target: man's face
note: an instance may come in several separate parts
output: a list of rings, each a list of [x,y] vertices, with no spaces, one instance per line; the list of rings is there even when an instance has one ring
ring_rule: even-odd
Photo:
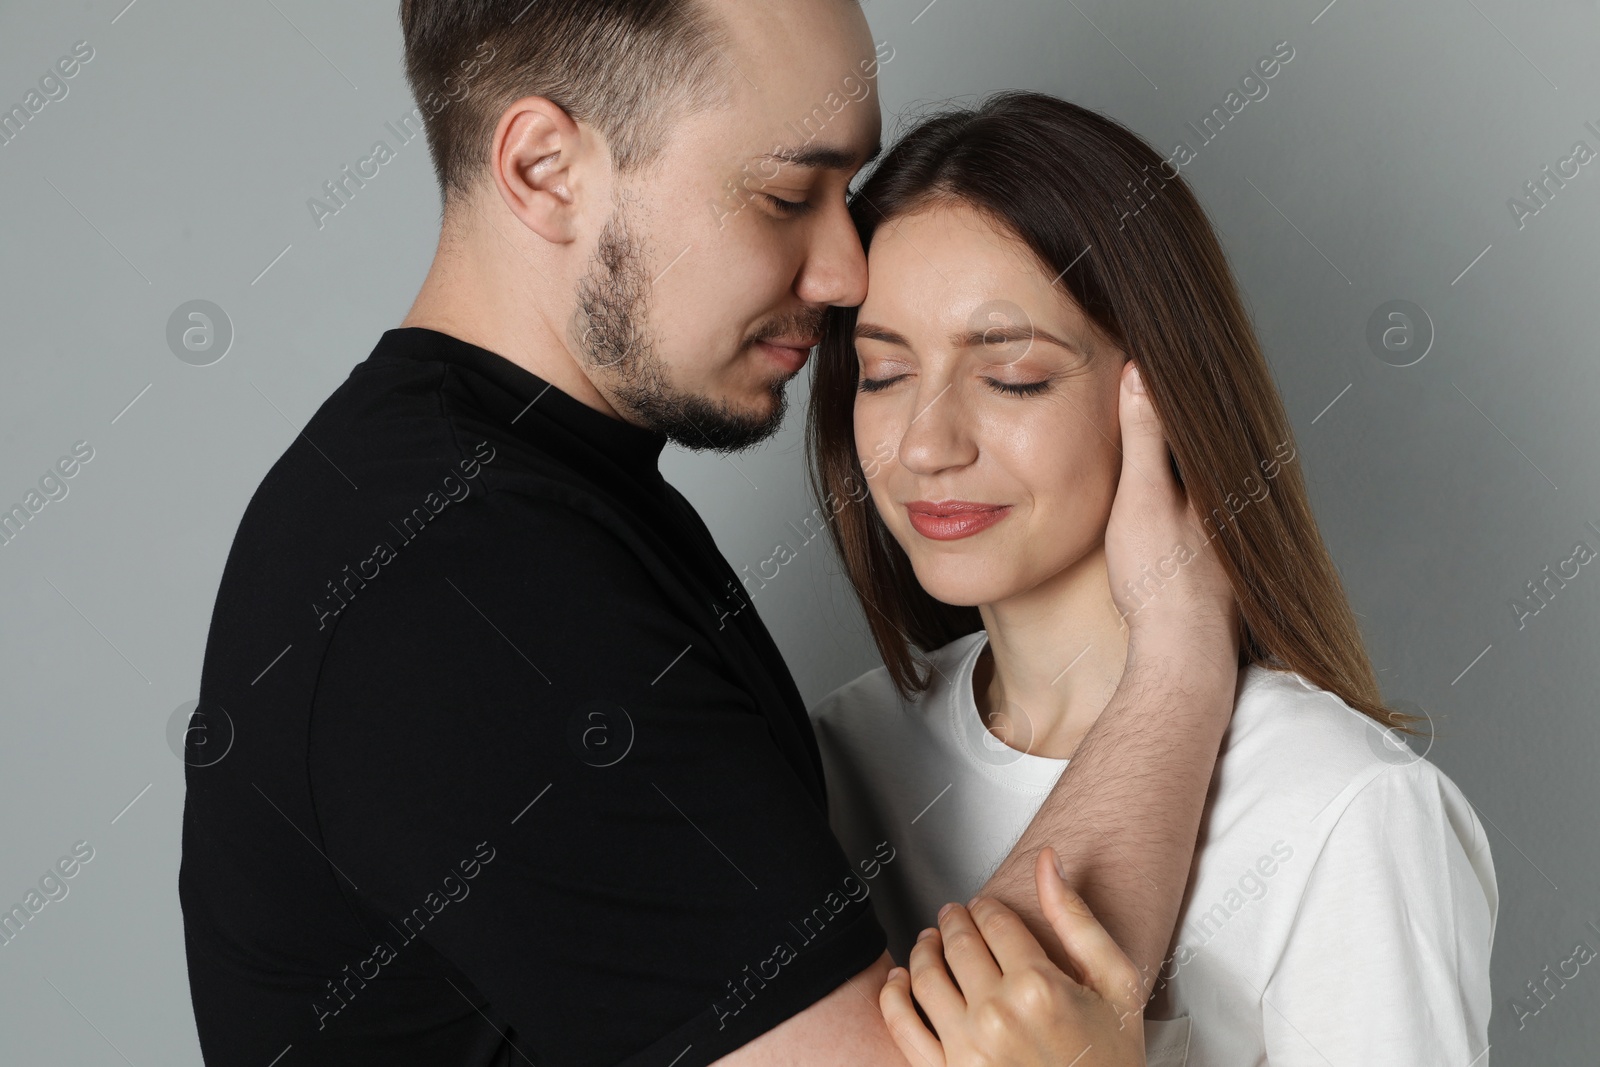
[[[592,381],[615,407],[687,448],[731,451],[749,447],[776,432],[787,409],[786,385],[801,369],[818,336],[825,306],[860,304],[866,293],[866,259],[844,203],[850,178],[876,150],[882,125],[876,91],[876,70],[893,52],[875,49],[859,6],[848,0],[804,0],[775,6],[711,0],[735,38],[726,55],[733,87],[731,107],[679,119],[658,166],[618,182],[613,213],[600,234],[594,260],[579,284],[571,337]]]

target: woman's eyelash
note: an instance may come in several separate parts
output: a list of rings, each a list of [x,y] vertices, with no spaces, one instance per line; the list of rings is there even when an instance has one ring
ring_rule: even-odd
[[[1006,383],[991,379],[985,379],[996,391],[1015,396],[1032,396],[1043,392],[1052,384],[1049,378],[1037,382],[1023,383]],[[893,377],[882,379],[861,378],[858,382],[858,391],[865,393],[877,392],[900,380],[905,375],[898,375]]]
[[[992,386],[1001,392],[1011,395],[1020,396],[1036,395],[1046,390],[1050,384],[1050,379],[1045,379],[1037,382],[1021,383],[1016,384],[1000,382],[993,379],[985,379]]]
[[[869,393],[879,391],[904,377],[904,375],[898,375],[893,377],[882,379],[861,378],[858,382],[858,392]]]

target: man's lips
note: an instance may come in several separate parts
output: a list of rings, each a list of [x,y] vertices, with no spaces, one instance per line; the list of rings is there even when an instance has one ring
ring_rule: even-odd
[[[920,534],[935,540],[954,540],[976,534],[1002,520],[1011,511],[1011,505],[1001,505],[959,500],[951,500],[935,502],[918,500],[905,504],[910,523]]]
[[[813,338],[775,338],[757,341],[757,348],[789,371],[796,372],[802,368],[808,360],[810,349],[820,342]]]

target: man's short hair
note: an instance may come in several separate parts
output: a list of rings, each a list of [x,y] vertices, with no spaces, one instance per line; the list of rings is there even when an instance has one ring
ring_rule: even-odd
[[[618,173],[635,173],[659,159],[674,123],[687,115],[728,105],[734,76],[727,27],[701,0],[400,0],[407,81],[421,107],[429,149],[445,203],[473,186],[488,165],[488,150],[495,126],[506,107],[524,96],[544,96],[606,137]]]

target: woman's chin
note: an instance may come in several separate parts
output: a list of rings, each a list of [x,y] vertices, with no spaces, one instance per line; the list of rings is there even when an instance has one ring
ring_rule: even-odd
[[[991,577],[955,573],[953,568],[943,567],[928,569],[914,567],[918,581],[925,592],[940,602],[957,607],[978,606],[995,602],[1006,595],[1006,590]]]

